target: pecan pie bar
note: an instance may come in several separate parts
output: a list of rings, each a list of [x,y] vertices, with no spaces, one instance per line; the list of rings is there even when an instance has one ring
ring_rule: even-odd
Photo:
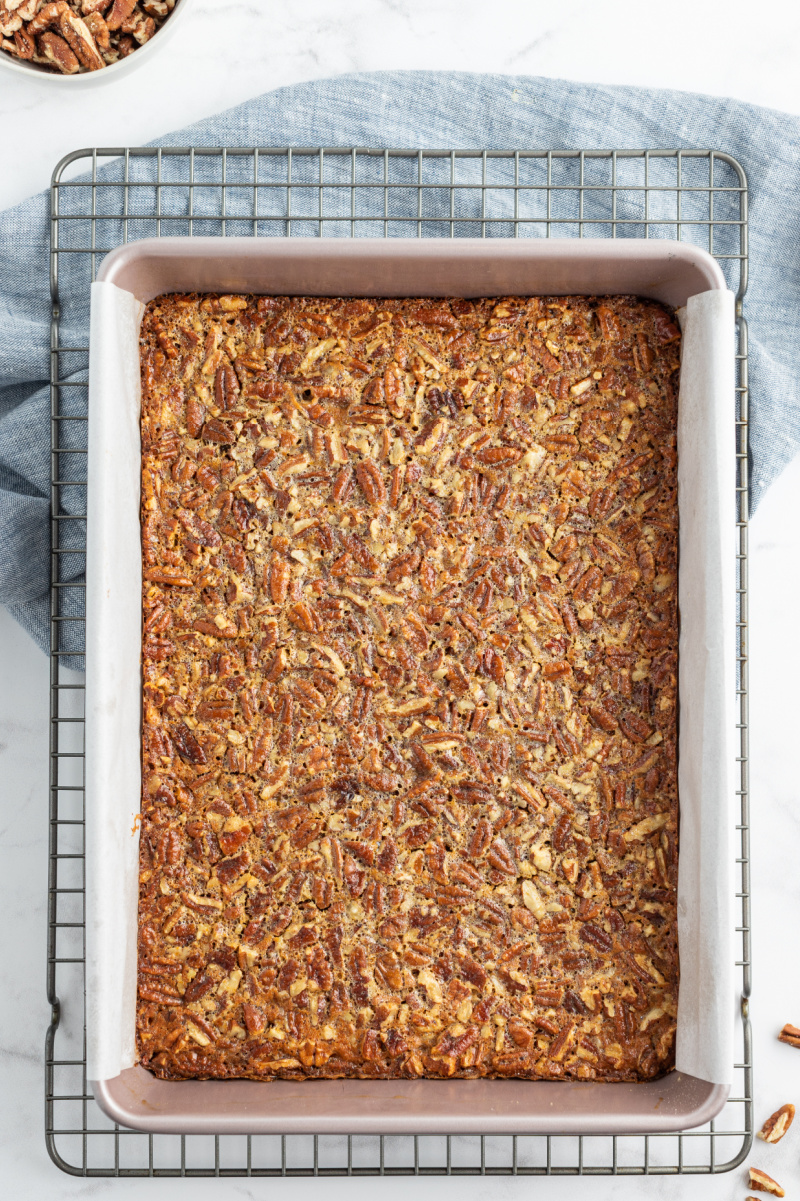
[[[137,1032],[140,1063],[162,1078],[506,1077],[627,1081],[651,1079],[673,1067],[677,993],[677,547],[676,414],[680,335],[671,311],[633,297],[381,300],[173,295],[149,303],[142,327],[143,759]]]

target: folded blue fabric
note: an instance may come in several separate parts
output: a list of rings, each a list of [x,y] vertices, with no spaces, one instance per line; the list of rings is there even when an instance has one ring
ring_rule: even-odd
[[[280,89],[158,141],[160,146],[341,146],[427,148],[708,148],[732,154],[746,170],[750,191],[750,284],[744,307],[750,330],[750,446],[753,507],[800,446],[800,203],[797,172],[800,150],[800,118],[725,99],[636,88],[616,88],[537,78],[450,73],[394,72],[345,76]],[[45,650],[49,644],[49,483],[50,471],[49,320],[49,198],[45,192],[0,215],[0,600]],[[88,326],[87,277],[77,270],[61,277],[64,345],[85,346]],[[619,193],[620,235],[637,236],[637,193]],[[736,225],[721,225],[715,250],[735,255],[739,249]],[[476,217],[476,227],[461,226],[460,232],[481,233],[479,214],[466,191],[456,215]],[[83,489],[62,495],[65,516],[83,513]],[[588,195],[584,221],[608,221],[599,196]],[[705,199],[700,178],[695,205],[688,195],[682,217],[700,219]],[[61,579],[79,578],[81,556],[64,556]],[[216,201],[195,190],[195,216],[210,215]],[[450,203],[430,192],[431,214],[447,218]],[[81,545],[80,521],[66,528],[65,547]],[[721,220],[736,221],[739,202],[733,193]],[[63,649],[80,649],[78,626],[64,637]],[[78,594],[61,610],[64,617],[81,613]],[[194,178],[202,184],[207,166],[197,157]],[[705,228],[693,227],[698,243],[707,245]],[[69,456],[61,456],[62,479],[69,477]],[[665,192],[663,220],[674,217]],[[620,159],[618,182],[625,182],[625,162]],[[155,232],[142,223],[134,236]],[[364,232],[383,233],[382,222]],[[111,220],[105,238],[116,236]],[[138,211],[135,191],[129,212]],[[281,232],[266,225],[258,233]],[[395,222],[395,232],[411,232]]]

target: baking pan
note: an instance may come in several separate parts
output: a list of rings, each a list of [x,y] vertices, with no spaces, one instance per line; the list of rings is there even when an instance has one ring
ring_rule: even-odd
[[[88,557],[87,608],[95,617],[86,627],[98,631],[99,644],[87,646],[87,1014],[91,1087],[100,1106],[119,1124],[156,1133],[288,1133],[614,1134],[676,1131],[705,1123],[722,1109],[730,1088],[678,1070],[659,1080],[633,1084],[499,1080],[409,1081],[160,1081],[138,1065],[111,1072],[92,1072],[93,1023],[116,985],[104,968],[97,913],[116,887],[111,847],[100,843],[94,811],[108,813],[109,786],[138,793],[138,780],[110,775],[121,733],[108,699],[124,687],[128,717],[139,705],[138,660],[116,654],[113,570],[122,539],[109,538],[109,515],[121,506],[129,516],[138,512],[139,494],[119,496],[124,485],[108,467],[124,438],[138,439],[138,413],[113,414],[119,397],[102,388],[102,375],[90,382],[89,529],[96,531],[95,552]],[[125,245],[105,258],[97,282],[111,284],[145,302],[165,292],[210,291],[339,296],[485,296],[519,294],[637,294],[679,307],[700,293],[725,292],[724,277],[715,261],[702,250],[672,241],[606,240],[203,239],[164,238]],[[725,730],[716,730],[712,760],[704,768],[727,772]],[[702,561],[709,535],[703,512],[696,512],[704,531],[689,548]],[[126,738],[122,760],[132,766],[139,753],[137,720],[134,738]],[[139,592],[127,588],[127,621],[139,606]],[[723,987],[731,972],[720,959],[703,970],[722,973]],[[697,447],[694,475],[705,476],[703,450]],[[726,525],[720,511],[713,512],[712,538]],[[130,1018],[134,998],[127,996],[119,1010]],[[731,535],[733,531],[733,458],[731,454]],[[685,565],[685,523],[682,509],[681,551]],[[689,716],[708,717],[701,701]],[[712,825],[725,827],[718,812],[710,814]],[[713,507],[718,493],[711,485],[707,499]],[[731,342],[729,406],[733,404]],[[732,988],[728,1008],[731,1028],[734,1010]],[[682,722],[686,725],[686,702],[681,692]]]

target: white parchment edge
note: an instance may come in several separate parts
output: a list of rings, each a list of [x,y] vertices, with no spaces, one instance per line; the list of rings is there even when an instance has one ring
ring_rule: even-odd
[[[731,1084],[735,998],[733,982],[733,838],[735,695],[735,334],[733,293],[720,290],[692,296],[682,314],[683,334],[678,430],[678,461],[680,524],[679,555],[679,696],[680,710],[679,765],[680,833],[678,910],[680,981],[676,1058],[676,1068],[713,1083]]]
[[[141,778],[140,753],[141,694],[140,675],[141,632],[140,443],[140,382],[139,331],[144,305],[111,283],[92,283],[90,337],[86,632],[86,986],[87,1077],[94,1080],[110,1078],[135,1062],[135,1009],[137,978],[138,830]]]

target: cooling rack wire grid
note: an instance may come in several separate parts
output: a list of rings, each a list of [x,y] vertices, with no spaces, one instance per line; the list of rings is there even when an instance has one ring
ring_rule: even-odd
[[[713,150],[429,151],[321,148],[105,149],[76,151],[57,164],[51,185],[51,335],[52,521],[49,888],[47,987],[53,1016],[45,1038],[45,1138],[53,1162],[77,1176],[221,1176],[663,1175],[720,1173],[742,1164],[752,1144],[752,1048],[748,1006],[751,984],[747,692],[747,626],[748,408],[747,331],[742,309],[748,270],[747,181],[737,161]],[[737,471],[737,701],[736,976],[741,998],[731,1096],[718,1119],[700,1128],[677,1135],[594,1137],[556,1136],[153,1136],[115,1126],[95,1104],[86,1079],[85,981],[84,580],[89,286],[105,254],[126,241],[163,235],[208,236],[676,238],[703,247],[716,257],[737,300],[737,394],[735,444]]]

